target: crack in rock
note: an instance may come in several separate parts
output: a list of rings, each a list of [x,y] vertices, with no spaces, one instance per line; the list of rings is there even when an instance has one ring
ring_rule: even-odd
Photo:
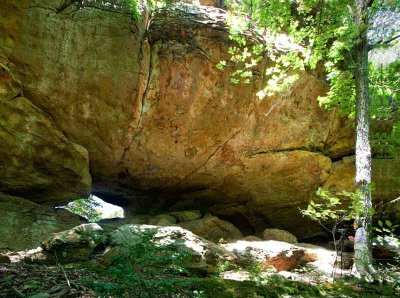
[[[182,178],[179,180],[182,180],[175,185],[175,186],[179,185],[184,180],[195,174],[211,160],[218,152],[221,149],[230,141],[234,139],[243,129],[246,125],[251,115],[254,111],[256,107],[256,105],[254,105],[250,112],[248,114],[245,121],[244,122],[237,131],[220,145],[216,148],[206,160],[205,162],[204,162],[198,167],[193,170]]]
[[[119,160],[118,164],[123,164],[124,159],[132,144],[136,138],[141,132],[140,126],[143,118],[144,113],[145,101],[149,91],[149,87],[151,82],[154,64],[153,66],[153,49],[148,42],[146,37],[148,32],[146,28],[146,32],[143,35],[141,39],[141,47],[139,60],[142,60],[145,55],[145,50],[149,51],[150,56],[148,60],[145,61],[143,67],[142,66],[139,73],[144,74],[145,78],[139,79],[139,86],[142,80],[146,82],[142,93],[139,91],[137,96],[136,101],[140,102],[140,113],[133,132],[129,142],[127,146],[125,147],[121,157]],[[149,45],[147,49],[145,49],[145,44]],[[148,25],[145,26],[148,28]],[[142,70],[146,69],[146,71]]]

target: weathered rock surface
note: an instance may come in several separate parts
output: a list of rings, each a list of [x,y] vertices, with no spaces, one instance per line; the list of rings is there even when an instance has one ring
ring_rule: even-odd
[[[297,243],[296,246],[306,250],[308,257],[309,262],[304,265],[318,273],[329,276],[331,276],[333,271],[335,267],[340,269],[340,257],[336,258],[337,256],[335,250],[332,250],[321,247],[320,246],[303,243]],[[344,257],[343,269],[348,269],[351,267],[346,267],[349,265],[348,254],[345,253],[346,261]]]
[[[279,241],[270,240],[268,241],[258,241],[254,242],[244,241],[238,241],[234,243],[223,245],[227,250],[233,252],[238,258],[237,262],[245,266],[257,264],[268,270],[276,270],[280,272],[286,272],[304,266],[312,270],[319,275],[331,276],[336,265],[335,261],[337,261],[335,250],[329,250],[319,246],[302,243],[292,244]],[[345,270],[350,267],[344,267]]]
[[[284,229],[303,237],[316,232],[298,212],[298,206],[306,204],[314,195],[315,190],[328,178],[332,159],[353,153],[352,127],[343,119],[319,107],[316,98],[327,91],[327,85],[313,73],[300,73],[300,79],[285,92],[260,102],[256,95],[263,84],[263,72],[266,61],[261,62],[250,84],[231,84],[229,71],[221,71],[216,68],[218,61],[229,59],[228,50],[230,44],[225,11],[213,7],[171,6],[154,13],[149,24],[146,12],[137,20],[133,20],[127,1],[109,0],[87,0],[79,7],[80,1],[25,0],[21,1],[3,0],[0,9],[0,48],[11,62],[7,67],[1,94],[9,98],[19,92],[18,81],[22,83],[23,95],[50,117],[56,126],[68,140],[87,149],[90,157],[90,170],[93,180],[93,190],[107,200],[126,205],[130,203],[138,213],[159,208],[161,212],[179,210],[177,204],[187,205],[189,209],[210,210],[222,218],[239,218],[242,223],[259,232],[269,226]],[[150,191],[142,200],[138,193]]]
[[[53,234],[43,241],[40,248],[27,253],[23,261],[27,262],[45,264],[69,263],[73,262],[86,261],[91,257],[95,248],[102,240],[102,228],[96,224],[93,223],[89,224],[83,224],[70,229]]]
[[[151,218],[148,222],[149,225],[162,226],[168,226],[173,225],[177,222],[176,218],[168,214],[161,214]]]
[[[175,217],[178,222],[184,222],[194,220],[201,218],[201,212],[198,210],[185,210],[183,211],[179,211],[168,213],[172,216]]]
[[[103,264],[108,265],[119,258],[127,258],[131,257],[131,261],[140,262],[140,258],[143,258],[143,254],[151,254],[157,253],[152,263],[147,266],[159,266],[163,264],[156,264],[161,259],[173,255],[180,255],[182,258],[176,258],[173,262],[173,266],[180,266],[193,272],[202,273],[208,273],[215,272],[219,263],[236,260],[236,256],[223,248],[217,245],[199,237],[190,232],[179,227],[160,227],[148,225],[124,225],[119,228],[110,234],[110,247],[103,256]],[[135,246],[142,247],[142,251],[135,251]],[[164,266],[171,265],[171,263],[165,263]],[[148,262],[149,255],[144,259]],[[149,251],[143,251],[144,246]]]
[[[11,62],[15,64],[15,75],[21,80],[24,87],[24,95],[40,108],[48,113],[67,137],[88,149],[90,154],[91,170],[95,177],[115,177],[117,166],[130,139],[131,131],[140,111],[137,107],[144,91],[139,78],[145,76],[145,70],[140,69],[147,60],[145,48],[142,47],[145,22],[133,22],[128,1],[85,1],[85,7],[80,10],[78,1],[29,0],[16,2],[7,0],[2,2],[0,10],[0,47]]]
[[[94,248],[99,241],[99,238],[102,232],[102,228],[97,224],[91,223],[89,224],[83,224],[75,227],[69,230],[64,231],[53,234],[50,238],[43,241],[41,246],[44,250],[49,251],[57,251],[60,247],[71,246],[88,246]]]
[[[288,232],[283,230],[275,229],[265,229],[263,233],[263,239],[266,240],[272,240],[285,242],[293,244],[297,243],[297,239],[295,236]]]
[[[200,219],[179,223],[181,227],[190,231],[199,236],[215,243],[217,243],[221,240],[228,241],[233,241],[238,240],[243,238],[243,235],[238,228],[237,228],[231,223],[227,221],[222,220],[217,217],[213,216],[206,216]]]
[[[68,140],[57,128],[50,118],[27,99],[22,97],[0,101],[0,171],[1,175],[0,184],[0,191],[7,193],[25,197],[37,202],[48,202],[53,203],[72,200],[89,193],[91,184],[88,156],[86,149]]]
[[[248,236],[247,236],[242,239],[244,241],[252,242],[253,241],[262,241],[262,239],[256,236],[252,235]]]
[[[22,95],[22,88],[21,84],[14,76],[10,70],[11,65],[8,60],[0,49],[0,101],[12,99],[18,96],[18,95]]]
[[[233,252],[244,265],[259,264],[265,269],[267,269],[272,266],[278,271],[288,271],[300,267],[308,262],[315,261],[319,258],[315,253],[309,252],[307,249],[284,242],[270,240],[268,241],[261,241],[255,242],[239,241],[225,245],[224,246],[227,250]]]
[[[124,174],[120,176],[122,185],[131,185],[133,181],[140,189],[161,188],[182,193],[190,192],[176,200],[181,204],[186,200],[190,202],[200,202],[194,207],[213,208],[218,212],[228,205],[244,205],[244,217],[251,221],[250,225],[257,226],[256,221],[261,217],[285,229],[286,213],[291,212],[293,222],[304,221],[298,213],[297,206],[309,200],[317,188],[328,176],[331,160],[323,154],[309,151],[320,151],[335,157],[351,152],[351,131],[343,127],[344,123],[332,114],[324,112],[316,103],[315,98],[326,91],[326,85],[311,75],[303,73],[300,80],[286,93],[259,103],[255,94],[262,84],[262,77],[256,77],[251,84],[231,85],[228,72],[221,72],[215,68],[216,62],[227,59],[227,37],[224,12],[209,8],[201,8],[188,15],[183,9],[167,10],[156,14],[150,24],[149,37],[151,48],[151,68],[147,92],[143,99],[143,113],[138,130],[123,159]],[[289,205],[297,207],[289,211]],[[306,233],[298,229],[297,234]]]
[[[394,159],[372,159],[372,184],[373,182],[372,196],[376,203],[381,202],[388,202],[395,199],[400,196],[400,160]],[[333,193],[343,191],[355,191],[355,161],[354,157],[348,157],[332,164],[331,173],[322,186]],[[396,210],[400,210],[398,203]]]
[[[50,117],[22,95],[22,87],[20,83],[15,77],[11,70],[13,66],[3,54],[0,48],[0,138],[1,142],[0,153],[0,191],[14,195],[25,196],[32,200],[39,202],[53,202],[72,200],[89,193],[91,185],[91,178],[89,172],[89,163],[87,150],[67,139]]]
[[[0,251],[6,251],[10,250],[15,251],[38,247],[49,235],[49,234],[69,229],[82,223],[84,221],[77,216],[65,210],[56,211],[52,208],[45,207],[24,199],[17,197],[10,196],[0,193]]]

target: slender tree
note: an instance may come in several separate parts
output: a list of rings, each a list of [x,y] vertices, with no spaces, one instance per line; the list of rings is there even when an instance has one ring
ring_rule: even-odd
[[[368,14],[368,6],[372,4],[365,0],[356,0],[351,9],[353,21],[357,32],[356,39],[351,52],[354,62],[353,69],[355,86],[356,108],[356,148],[355,152],[356,160],[356,175],[355,179],[361,196],[361,201],[364,209],[355,226],[357,228],[355,240],[355,266],[358,272],[362,275],[370,275],[374,273],[372,266],[372,262],[369,244],[371,225],[371,216],[369,211],[372,207],[372,200],[370,187],[372,174],[371,173],[371,149],[369,136],[370,126],[370,103],[368,73],[368,44],[367,33],[369,25]]]

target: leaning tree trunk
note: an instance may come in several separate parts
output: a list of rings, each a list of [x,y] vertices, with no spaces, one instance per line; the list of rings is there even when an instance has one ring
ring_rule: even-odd
[[[356,0],[356,7],[354,17],[355,24],[359,31],[358,39],[354,49],[354,71],[356,94],[356,183],[360,191],[361,199],[361,203],[363,207],[363,212],[357,220],[358,228],[356,232],[355,243],[355,266],[358,272],[363,276],[371,277],[374,272],[371,255],[370,244],[371,217],[370,212],[372,204],[370,185],[371,181],[371,149],[369,139],[370,111],[370,104],[368,74],[368,55],[367,32],[368,25],[367,12],[367,0]]]

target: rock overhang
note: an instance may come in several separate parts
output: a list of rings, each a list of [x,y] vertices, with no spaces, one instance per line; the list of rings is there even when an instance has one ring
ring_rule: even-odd
[[[20,21],[14,24],[4,22],[0,36],[4,51],[12,62],[28,99],[50,117],[56,126],[70,141],[80,145],[88,151],[91,175],[93,179],[92,192],[109,201],[133,210],[180,209],[193,206],[197,209],[207,209],[226,217],[246,218],[252,227],[278,226],[305,235],[310,231],[299,232],[297,228],[304,220],[298,212],[298,206],[306,204],[314,195],[315,190],[325,182],[331,173],[331,162],[353,153],[353,132],[349,121],[319,107],[316,99],[327,91],[327,85],[316,75],[306,72],[285,92],[259,102],[256,94],[262,87],[265,61],[261,63],[258,74],[250,84],[231,85],[229,71],[220,71],[215,67],[218,62],[227,58],[230,41],[225,12],[218,8],[175,5],[155,12],[149,24],[145,14],[136,21],[126,13],[102,10],[95,7],[83,7],[79,10],[54,13],[57,3],[42,0],[29,2],[43,4],[41,8],[24,3],[13,6],[13,13]],[[252,42],[259,41],[260,37],[253,35]],[[6,8],[12,3],[6,0]],[[3,12],[2,19],[8,19]]]

